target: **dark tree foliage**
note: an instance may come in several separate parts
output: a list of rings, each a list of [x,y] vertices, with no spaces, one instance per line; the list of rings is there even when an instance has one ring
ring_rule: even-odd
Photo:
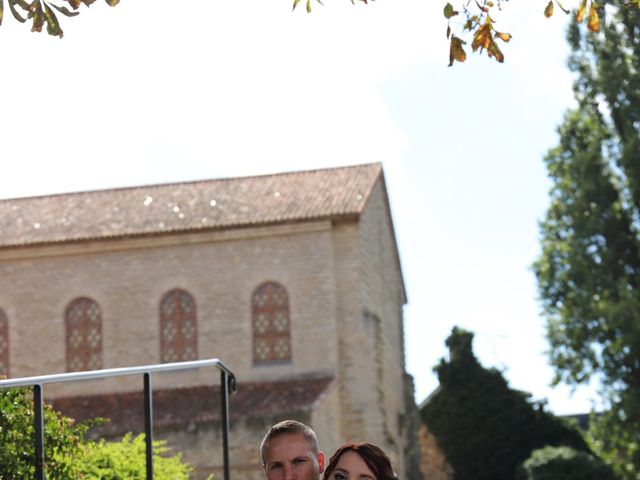
[[[567,447],[544,447],[533,452],[530,458],[525,461],[518,473],[517,480],[613,480],[617,479],[610,467],[599,458],[593,455]]]
[[[436,438],[454,472],[455,480],[513,480],[518,466],[528,458],[533,450],[549,445],[566,445],[585,452],[590,451],[577,429],[570,424],[548,413],[543,404],[531,402],[529,394],[511,389],[499,370],[482,368],[472,350],[473,333],[454,328],[446,343],[450,350],[449,362],[443,359],[435,369],[441,386],[422,409],[422,419]]]
[[[575,22],[570,26],[568,36],[572,51],[569,66],[577,75],[574,90],[578,106],[567,114],[559,130],[560,144],[548,153],[546,161],[552,183],[550,207],[541,225],[542,254],[534,266],[546,319],[551,361],[556,371],[556,380],[578,385],[594,376],[603,382],[603,395],[610,409],[595,422],[596,449],[615,464],[618,472],[630,479],[640,479],[640,146],[640,12],[622,0],[609,3],[603,14],[600,33],[594,34]]]

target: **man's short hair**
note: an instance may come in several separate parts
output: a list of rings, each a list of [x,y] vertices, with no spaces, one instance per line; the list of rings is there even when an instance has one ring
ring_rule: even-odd
[[[265,464],[265,452],[271,440],[281,435],[288,434],[300,434],[307,440],[314,454],[317,455],[320,451],[318,441],[314,431],[308,426],[296,420],[284,420],[270,427],[262,441],[260,447],[260,451],[263,464]]]

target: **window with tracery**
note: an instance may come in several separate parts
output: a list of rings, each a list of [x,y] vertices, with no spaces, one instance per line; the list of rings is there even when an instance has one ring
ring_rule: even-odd
[[[102,368],[102,316],[100,307],[94,300],[84,297],[74,299],[69,303],[65,311],[66,353],[66,363],[68,372],[95,370]]]
[[[197,343],[197,320],[195,299],[187,292],[180,289],[174,289],[165,294],[162,299],[160,305],[160,350],[161,362],[166,363],[172,362],[196,360],[198,356]]]
[[[255,289],[252,298],[253,362],[258,363],[278,361],[291,361],[289,302],[287,291],[283,286],[275,282],[265,282]]]
[[[9,377],[9,336],[8,319],[6,315],[2,309],[0,309],[0,377]]]

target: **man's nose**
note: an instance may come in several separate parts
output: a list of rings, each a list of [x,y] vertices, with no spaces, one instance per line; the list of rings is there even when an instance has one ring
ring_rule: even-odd
[[[282,480],[295,480],[297,477],[296,473],[296,469],[291,465],[285,465],[284,468],[284,479]]]

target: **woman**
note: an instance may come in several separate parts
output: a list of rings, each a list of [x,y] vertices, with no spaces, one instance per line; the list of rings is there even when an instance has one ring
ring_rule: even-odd
[[[324,480],[397,480],[397,476],[392,468],[390,460],[386,453],[378,447],[372,444],[366,443],[347,443],[338,449],[332,456],[324,473]]]

